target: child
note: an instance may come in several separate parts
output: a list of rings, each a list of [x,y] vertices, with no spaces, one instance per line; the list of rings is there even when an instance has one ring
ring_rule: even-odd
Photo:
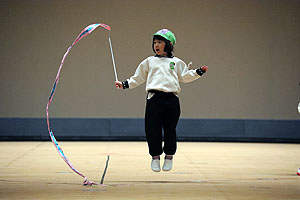
[[[184,62],[178,58],[173,56],[173,49],[176,42],[175,35],[167,29],[163,29],[153,34],[153,39],[152,48],[156,56],[151,56],[142,61],[139,65],[134,75],[125,81],[121,82],[116,80],[115,85],[117,88],[130,89],[135,88],[146,81],[147,98],[145,116],[145,129],[147,141],[149,149],[149,153],[152,157],[151,167],[154,172],[158,172],[161,170],[160,165],[160,156],[164,151],[165,155],[165,158],[162,170],[167,171],[171,170],[173,165],[173,155],[175,154],[177,146],[176,129],[180,114],[180,106],[178,94],[181,90],[179,82],[190,82],[196,80],[207,71],[207,66],[202,66],[201,68],[194,70],[190,70]],[[164,147],[162,147],[162,128],[164,131]]]

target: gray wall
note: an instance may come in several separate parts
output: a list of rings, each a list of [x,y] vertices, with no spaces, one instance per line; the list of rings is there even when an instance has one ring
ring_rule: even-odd
[[[265,119],[296,120],[300,118],[297,109],[300,98],[300,0],[181,0],[142,0],[138,1],[122,0],[50,0],[0,0],[0,53],[0,118],[45,118],[45,108],[62,56],[69,46],[84,27],[95,22],[106,23],[112,27],[111,34],[119,78],[123,80],[132,75],[140,61],[152,54],[151,43],[153,33],[162,28],[169,28],[176,34],[177,40],[175,55],[187,62],[193,61],[194,65],[199,66],[205,64],[209,66],[209,71],[203,78],[188,84],[182,84],[183,91],[180,95],[182,108],[182,118],[231,119]],[[121,91],[114,88],[114,76],[108,43],[108,32],[100,28],[79,42],[71,51],[65,63],[50,111],[51,117],[75,118],[142,118],[144,114],[145,98],[144,84],[133,90]]]

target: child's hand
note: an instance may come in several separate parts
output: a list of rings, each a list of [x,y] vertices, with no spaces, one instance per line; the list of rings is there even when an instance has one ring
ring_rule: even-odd
[[[118,81],[115,81],[115,85],[117,89],[121,89],[119,88],[123,89],[123,85],[122,82]]]
[[[203,66],[196,70],[196,73],[200,76],[202,76],[205,72],[206,74],[206,72],[208,69],[209,68],[205,65],[203,65]]]
[[[200,69],[205,73],[208,69],[209,68],[205,65],[203,65]]]

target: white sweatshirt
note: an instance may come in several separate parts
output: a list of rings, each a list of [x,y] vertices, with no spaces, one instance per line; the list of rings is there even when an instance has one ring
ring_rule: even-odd
[[[146,91],[153,90],[157,90],[167,92],[172,92],[178,94],[181,90],[179,82],[187,83],[195,80],[201,77],[197,74],[195,69],[189,70],[186,64],[180,59],[176,57],[171,58],[165,57],[160,57],[150,56],[141,62],[137,68],[135,74],[127,80],[130,89],[134,88],[138,86],[146,81]]]

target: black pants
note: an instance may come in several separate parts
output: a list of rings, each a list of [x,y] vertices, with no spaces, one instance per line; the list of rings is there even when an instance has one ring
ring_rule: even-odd
[[[174,155],[176,151],[177,146],[176,127],[179,119],[180,113],[180,105],[178,97],[172,93],[167,93],[156,91],[150,91],[156,93],[151,99],[147,99],[146,109],[145,114],[145,129],[147,141],[149,149],[149,154],[152,156],[157,156],[162,154],[163,152],[168,155]],[[162,147],[162,128],[164,131],[164,147]]]

